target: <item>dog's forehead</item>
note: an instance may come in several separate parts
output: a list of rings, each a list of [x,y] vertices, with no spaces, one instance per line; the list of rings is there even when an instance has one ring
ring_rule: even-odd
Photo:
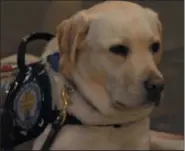
[[[93,16],[95,16],[93,20],[91,21],[89,31],[87,36],[87,40],[89,44],[92,48],[99,46],[105,48],[109,47],[110,45],[115,44],[123,43],[124,39],[130,39],[132,40],[135,36],[136,40],[138,36],[138,38],[148,38],[154,34],[151,28],[151,26],[149,22],[143,9],[138,10],[133,12],[131,11],[118,8],[119,9],[115,9],[103,12],[98,13]]]

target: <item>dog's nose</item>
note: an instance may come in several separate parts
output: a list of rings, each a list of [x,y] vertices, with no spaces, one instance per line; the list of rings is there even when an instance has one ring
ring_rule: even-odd
[[[161,98],[161,93],[164,89],[164,84],[163,80],[154,81],[150,80],[148,80],[144,82],[144,86],[147,92],[147,99],[150,103],[151,102],[155,103],[156,106],[160,104]]]
[[[144,83],[144,87],[149,93],[152,92],[156,92],[157,93],[158,92],[159,93],[163,91],[164,89],[164,81],[163,80],[153,81],[149,79],[150,80],[146,80]]]

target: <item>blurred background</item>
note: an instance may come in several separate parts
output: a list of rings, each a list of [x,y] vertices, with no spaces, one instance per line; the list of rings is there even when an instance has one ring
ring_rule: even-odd
[[[152,118],[151,127],[158,130],[180,134],[184,134],[184,15],[184,1],[180,0],[165,0],[155,1],[147,0],[137,1],[135,0],[134,2],[153,9],[154,10],[159,13],[160,18],[163,25],[164,41],[164,51],[165,49],[164,58],[161,67],[162,72],[165,78],[165,95],[164,100],[161,106],[155,109],[155,110],[151,117]],[[12,54],[16,52],[21,38],[31,32],[40,31],[55,33],[55,28],[63,19],[67,18],[78,11],[89,7],[101,1],[94,0],[88,1],[83,0],[73,1],[68,1],[60,0],[54,1],[50,0],[46,1],[13,1],[5,0],[1,2],[1,13],[0,11],[1,19],[1,26],[0,56],[1,58]],[[42,52],[42,48],[45,43],[39,42],[39,44],[34,43],[29,47],[29,52],[36,55],[40,55]]]

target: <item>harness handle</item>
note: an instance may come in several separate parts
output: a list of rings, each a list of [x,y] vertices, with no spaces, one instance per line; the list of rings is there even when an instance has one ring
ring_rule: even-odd
[[[25,71],[27,69],[25,61],[26,47],[28,43],[38,39],[43,40],[49,41],[50,40],[55,36],[53,35],[48,33],[40,32],[34,32],[30,34],[22,38],[22,39],[18,48],[17,59],[17,63],[18,67],[20,70],[21,71]]]

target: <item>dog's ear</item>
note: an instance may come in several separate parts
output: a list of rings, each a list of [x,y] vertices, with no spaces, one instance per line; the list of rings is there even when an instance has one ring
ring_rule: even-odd
[[[163,33],[162,35],[163,31],[162,24],[159,17],[159,14],[152,10],[148,8],[145,8],[146,13],[151,20],[153,20],[153,22],[151,23],[156,24],[160,37],[160,51],[157,53],[156,54],[154,57],[156,63],[158,64],[160,63],[163,52]]]
[[[84,10],[76,14],[68,19],[65,20],[57,26],[57,36],[60,52],[61,56],[60,69],[65,75],[69,75],[72,69],[74,68],[76,61],[80,45],[83,41],[85,38],[88,31],[89,25],[89,19]]]

